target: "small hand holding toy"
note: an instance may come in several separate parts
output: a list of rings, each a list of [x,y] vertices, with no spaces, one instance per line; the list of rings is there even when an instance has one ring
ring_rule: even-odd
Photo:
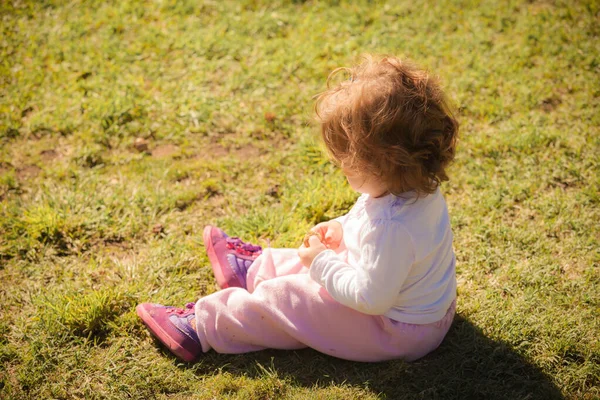
[[[303,243],[305,247],[310,247],[310,245],[309,240],[311,236],[316,236],[321,243],[323,242],[323,236],[320,232],[311,230],[310,232],[309,232],[304,236]]]
[[[341,244],[343,237],[343,229],[341,223],[332,219],[331,221],[323,222],[316,225],[311,231],[308,235],[318,235],[320,241],[328,248],[334,250],[338,248]],[[305,244],[307,239],[305,235]]]
[[[299,256],[303,265],[310,268],[312,262],[317,255],[323,251],[329,249],[335,249],[339,247],[341,243],[343,235],[343,230],[341,224],[336,221],[328,221],[317,225],[308,233],[305,236],[302,244],[298,251]]]

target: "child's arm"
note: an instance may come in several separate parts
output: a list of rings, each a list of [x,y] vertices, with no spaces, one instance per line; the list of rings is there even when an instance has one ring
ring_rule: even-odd
[[[396,222],[384,221],[366,227],[366,232],[361,239],[361,257],[358,266],[352,266],[346,263],[331,250],[322,251],[314,259],[310,268],[310,276],[324,287],[334,299],[347,306],[367,314],[380,315],[385,313],[393,305],[414,261],[414,248],[411,236],[402,225]]]

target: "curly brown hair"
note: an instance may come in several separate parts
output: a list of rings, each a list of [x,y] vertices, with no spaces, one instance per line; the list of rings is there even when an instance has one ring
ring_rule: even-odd
[[[454,158],[458,134],[458,123],[452,114],[450,107],[437,79],[411,63],[392,56],[378,57],[366,55],[363,62],[352,68],[341,67],[331,72],[327,80],[327,90],[316,96],[315,111],[321,126],[322,137],[334,161],[339,165],[352,171],[378,177],[386,184],[389,192],[398,195],[413,191],[419,196],[434,192],[441,182],[448,180],[446,169]],[[330,88],[330,79],[340,71],[348,72],[351,78]]]

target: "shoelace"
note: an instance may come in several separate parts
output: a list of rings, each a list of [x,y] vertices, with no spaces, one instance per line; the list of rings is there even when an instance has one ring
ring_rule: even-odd
[[[193,312],[193,309],[195,305],[195,302],[190,302],[185,305],[185,309],[179,308],[174,307],[167,310],[167,313],[175,313],[179,315],[184,315],[182,314]]]
[[[257,245],[253,245],[248,243],[243,242],[242,240],[237,237],[226,238],[227,246],[228,248],[234,250],[238,253],[248,256],[252,256],[260,254],[262,251],[262,247]]]

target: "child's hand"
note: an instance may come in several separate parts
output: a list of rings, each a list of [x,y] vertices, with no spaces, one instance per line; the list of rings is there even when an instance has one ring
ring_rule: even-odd
[[[321,238],[326,247],[333,250],[337,249],[341,244],[343,237],[343,230],[342,226],[340,222],[333,220],[328,221],[320,223],[311,229],[312,232],[315,232],[320,235]]]
[[[316,235],[308,237],[309,247],[306,247],[303,243],[300,247],[298,251],[298,255],[303,265],[310,269],[312,262],[316,256],[327,248],[319,239]]]

